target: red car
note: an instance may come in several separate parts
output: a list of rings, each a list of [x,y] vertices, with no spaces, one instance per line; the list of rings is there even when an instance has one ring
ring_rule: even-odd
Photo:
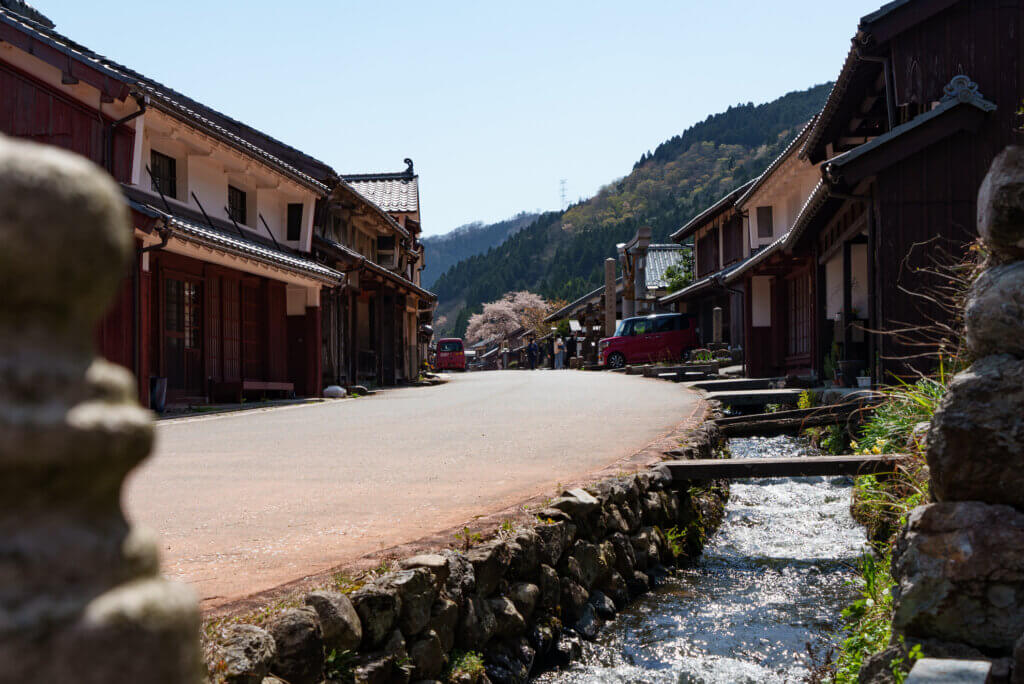
[[[638,364],[665,361],[680,361],[686,351],[699,346],[696,329],[696,321],[693,317],[683,314],[657,314],[648,316],[624,319],[619,325],[613,337],[602,339],[599,343],[599,357],[601,365],[613,368],[621,368],[628,364]]]
[[[466,367],[466,356],[462,339],[456,338],[446,338],[438,341],[437,352],[437,370],[454,370],[465,371]]]

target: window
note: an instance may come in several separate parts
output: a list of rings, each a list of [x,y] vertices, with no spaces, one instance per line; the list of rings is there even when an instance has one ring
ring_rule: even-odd
[[[679,330],[679,325],[680,317],[676,316],[666,316],[656,319],[657,325],[656,332],[661,333],[667,333]]]
[[[639,319],[634,322],[632,334],[635,336],[646,335],[654,332],[655,325],[653,319]]]
[[[773,227],[773,214],[771,206],[757,207],[757,234],[758,238],[771,238],[774,232]]]
[[[176,185],[176,159],[151,149],[150,167],[152,190],[162,192],[166,197],[177,198]]]
[[[303,206],[301,203],[289,203],[287,207],[287,240],[292,241],[298,241],[301,235]]]
[[[247,224],[246,201],[246,193],[236,187],[228,185],[228,207],[230,214],[234,221],[240,224]]]

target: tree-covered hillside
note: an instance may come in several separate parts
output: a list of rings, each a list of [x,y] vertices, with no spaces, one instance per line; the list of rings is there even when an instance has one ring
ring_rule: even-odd
[[[537,217],[537,213],[521,212],[512,218],[492,224],[477,222],[461,226],[443,235],[426,237],[422,239],[425,249],[425,267],[421,274],[423,286],[429,289],[438,278],[453,265],[469,257],[486,251],[490,248],[500,244],[513,234],[534,221]]]
[[[628,240],[640,225],[650,225],[655,243],[667,241],[669,235],[710,204],[740,184],[760,174],[821,107],[832,85],[828,83],[791,93],[769,103],[739,105],[712,116],[642,156],[628,176],[601,189],[597,195],[562,212],[548,212],[498,246],[456,264],[434,283],[433,290],[439,295],[438,326],[444,332],[462,336],[470,314],[480,310],[482,304],[515,290],[532,290],[547,298],[572,300],[602,284],[604,259],[615,255],[615,244]]]

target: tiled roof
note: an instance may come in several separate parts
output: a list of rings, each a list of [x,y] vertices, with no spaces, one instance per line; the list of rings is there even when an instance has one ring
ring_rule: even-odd
[[[171,214],[145,202],[129,197],[128,202],[132,208],[151,216],[165,218],[172,231],[179,237],[240,256],[253,259],[278,268],[309,276],[333,285],[339,284],[344,279],[342,274],[317,262],[266,246],[256,241],[244,239],[240,236],[230,234],[212,226],[201,224],[187,217]]]
[[[677,244],[652,244],[648,246],[645,273],[647,290],[665,289],[668,285],[664,272],[671,266],[683,267],[688,250]]]
[[[711,289],[719,287],[724,283],[724,279],[737,270],[743,267],[752,257],[748,257],[747,259],[731,264],[720,270],[694,282],[680,290],[660,298],[659,302],[663,304],[667,304],[686,299]]]
[[[983,112],[991,112],[997,110],[997,105],[985,99],[978,91],[978,86],[965,75],[958,75],[945,87],[943,96],[939,104],[930,110],[912,119],[869,141],[833,158],[824,164],[824,170],[833,180],[839,169],[850,162],[884,146],[903,135],[961,106],[971,106]]]
[[[727,209],[735,205],[737,199],[746,192],[757,179],[753,179],[743,184],[731,191],[712,205],[697,215],[681,228],[671,235],[671,239],[678,242],[687,237],[709,219]]]
[[[314,235],[314,242],[329,251],[339,253],[352,260],[356,263],[358,268],[365,268],[417,293],[423,298],[433,301],[437,299],[437,295],[417,285],[400,275],[378,264],[346,246],[328,238],[318,235]]]
[[[129,86],[138,88],[142,93],[149,96],[153,105],[204,130],[209,134],[221,139],[245,153],[253,155],[304,185],[319,192],[327,192],[327,186],[319,180],[295,167],[269,151],[267,147],[285,150],[304,160],[304,165],[330,170],[326,165],[250,127],[105,57],[75,42],[51,28],[0,6],[0,21],[31,37],[41,40],[75,60],[101,70]]]
[[[368,174],[364,175],[347,175],[342,178],[364,197],[387,212],[416,212],[419,208],[418,185],[418,176],[411,176],[400,174]]]

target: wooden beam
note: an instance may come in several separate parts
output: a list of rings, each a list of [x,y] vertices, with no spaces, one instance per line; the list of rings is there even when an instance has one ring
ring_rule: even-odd
[[[831,425],[842,425],[851,422],[858,422],[863,408],[860,404],[837,405],[837,410],[826,410],[831,407],[821,407],[735,417],[743,420],[741,421],[718,425],[723,437],[733,437],[764,436],[786,434],[797,434],[806,428]]]
[[[674,484],[725,479],[748,479],[817,476],[855,476],[895,471],[900,462],[908,457],[898,454],[882,455],[856,455],[811,457],[736,459],[700,459],[664,462],[656,468],[668,474]]]

